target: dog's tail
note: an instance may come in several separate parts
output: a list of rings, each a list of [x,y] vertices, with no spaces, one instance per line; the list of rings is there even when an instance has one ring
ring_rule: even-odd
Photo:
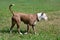
[[[14,4],[10,4],[9,7],[10,12],[13,14],[13,10],[11,10],[11,7],[15,5]]]

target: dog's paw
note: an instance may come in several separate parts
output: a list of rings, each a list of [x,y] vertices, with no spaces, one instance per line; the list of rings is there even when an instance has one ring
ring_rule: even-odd
[[[27,34],[27,32],[23,33],[26,34]]]
[[[21,32],[18,34],[23,35]]]

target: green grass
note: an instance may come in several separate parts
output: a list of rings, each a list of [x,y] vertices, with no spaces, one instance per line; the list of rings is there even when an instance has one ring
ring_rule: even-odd
[[[0,40],[60,40],[60,0],[0,0]],[[16,26],[14,27],[12,35],[11,33],[10,35],[9,31],[11,24],[11,19],[12,15],[9,10],[8,7],[11,3],[12,4],[13,3],[16,5],[12,7],[12,10],[19,12],[30,13],[28,14],[32,13],[31,14],[33,13],[40,12],[42,11],[47,13],[45,14],[47,14],[49,19],[48,20],[48,21],[41,20],[39,23],[38,21],[35,27],[36,27],[36,30],[37,34],[33,34],[33,31],[30,26],[30,32],[32,32],[26,35],[21,35],[17,33],[17,29]],[[26,25],[23,23],[21,23],[21,27],[20,28],[23,33],[26,29]]]

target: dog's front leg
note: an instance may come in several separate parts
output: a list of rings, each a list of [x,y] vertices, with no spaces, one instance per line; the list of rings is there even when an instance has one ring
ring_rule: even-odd
[[[29,24],[27,24],[27,32],[23,33],[26,34],[29,32]]]
[[[36,33],[35,26],[33,25],[32,24],[32,28],[34,32],[35,35]]]
[[[29,24],[27,24],[27,32],[29,32]]]

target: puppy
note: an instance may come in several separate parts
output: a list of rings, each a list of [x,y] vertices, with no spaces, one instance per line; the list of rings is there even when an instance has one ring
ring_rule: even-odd
[[[25,33],[26,35],[29,31],[29,26],[32,26],[32,28],[35,34],[36,32],[35,31],[35,27],[34,27],[37,21],[39,22],[41,19],[47,20],[47,17],[45,13],[41,12],[42,13],[32,14],[28,14],[17,12],[12,11],[11,8],[14,4],[10,4],[12,5],[9,5],[9,9],[13,16],[12,17],[12,24],[10,30],[11,33],[12,31],[12,29],[16,23],[17,25],[17,29],[19,34],[23,34],[20,32],[20,25],[21,21],[25,23],[27,26],[27,32]]]

